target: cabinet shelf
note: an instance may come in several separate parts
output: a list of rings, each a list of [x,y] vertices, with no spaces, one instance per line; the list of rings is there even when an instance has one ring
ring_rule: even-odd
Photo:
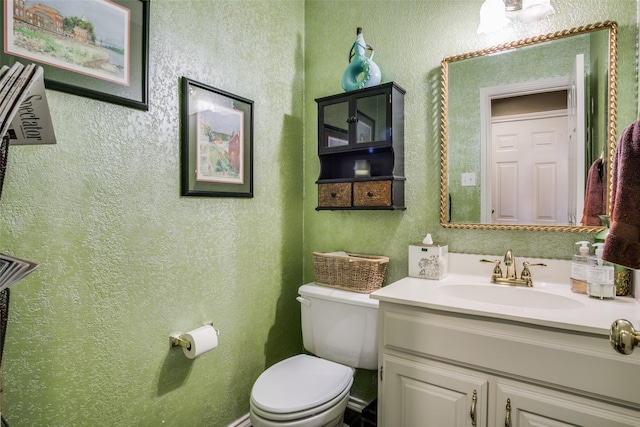
[[[334,183],[347,182],[367,182],[376,181],[395,180],[404,181],[407,179],[404,177],[400,177],[392,175],[384,175],[380,176],[361,178],[357,177],[353,178],[341,178],[319,179],[316,182],[316,184]]]
[[[318,155],[320,163],[320,174],[317,181],[318,187],[318,210],[378,209],[393,210],[404,210],[404,99],[405,91],[395,83],[391,82],[373,87],[316,99],[318,106]]]
[[[334,147],[325,147],[323,146],[319,147],[319,156],[330,155],[337,155],[345,153],[380,153],[393,151],[393,145],[388,141],[373,141],[375,142],[361,143],[354,145],[349,145]]]

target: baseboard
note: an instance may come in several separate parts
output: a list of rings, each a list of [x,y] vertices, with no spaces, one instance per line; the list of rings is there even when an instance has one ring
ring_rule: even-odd
[[[363,400],[353,396],[350,396],[347,406],[351,409],[361,414],[363,410],[370,402],[366,402]],[[251,427],[250,418],[249,414],[247,414],[235,421],[231,423],[228,427]]]
[[[360,398],[350,395],[347,405],[347,407],[359,413],[362,413],[364,409],[370,402],[368,402]]]
[[[231,423],[228,427],[251,427],[250,418],[249,414],[247,412],[247,414],[235,421]]]

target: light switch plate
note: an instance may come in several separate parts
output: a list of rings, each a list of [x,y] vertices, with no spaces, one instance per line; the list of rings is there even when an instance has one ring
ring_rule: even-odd
[[[475,186],[476,184],[476,178],[475,173],[462,173],[461,178],[461,184],[463,187],[466,186]]]

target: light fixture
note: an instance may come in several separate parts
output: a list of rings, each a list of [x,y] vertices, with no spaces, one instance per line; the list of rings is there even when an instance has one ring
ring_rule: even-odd
[[[507,25],[509,21],[506,16],[506,9],[503,0],[485,0],[480,10],[480,23],[477,32],[480,33],[488,33],[500,30]]]
[[[554,9],[551,5],[551,0],[522,0],[522,9],[518,17],[523,21],[529,22],[541,20],[550,15],[554,13]]]
[[[510,21],[517,19],[524,22],[531,22],[541,20],[555,12],[551,4],[551,0],[485,0],[480,10],[480,22],[477,33],[488,33],[497,31],[508,25]]]

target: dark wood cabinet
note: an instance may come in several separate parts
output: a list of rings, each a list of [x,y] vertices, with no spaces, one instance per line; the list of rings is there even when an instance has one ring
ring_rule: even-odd
[[[404,141],[404,89],[392,82],[368,88],[316,99],[318,106],[318,153],[320,164],[320,174],[318,180],[318,205],[317,210],[362,209],[404,210]]]

